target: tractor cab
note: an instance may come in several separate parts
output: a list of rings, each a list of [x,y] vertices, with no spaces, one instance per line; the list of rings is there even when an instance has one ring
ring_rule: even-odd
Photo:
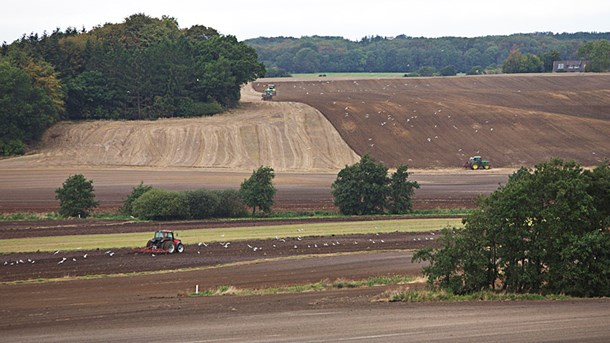
[[[156,232],[155,233],[153,239],[155,241],[162,241],[169,240],[173,241],[174,240],[174,236],[172,231],[165,230],[161,230]]]

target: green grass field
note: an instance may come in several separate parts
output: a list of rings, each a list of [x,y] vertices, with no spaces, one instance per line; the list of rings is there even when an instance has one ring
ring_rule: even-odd
[[[325,223],[227,228],[186,230],[177,232],[178,236],[186,244],[195,244],[199,242],[223,242],[259,239],[268,239],[277,237],[320,236],[377,233],[435,231],[447,226],[462,227],[462,218],[456,218],[412,219]],[[59,250],[63,251],[86,250],[118,248],[142,248],[155,230],[151,228],[151,232],[143,233],[103,234],[9,239],[0,241],[0,253],[31,252],[42,251],[46,252]]]

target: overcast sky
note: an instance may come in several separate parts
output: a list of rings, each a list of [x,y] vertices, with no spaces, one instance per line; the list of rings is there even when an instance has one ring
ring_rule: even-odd
[[[244,0],[220,0],[210,1],[108,0],[102,1],[72,0],[3,0],[0,4],[0,42],[10,43],[19,38],[24,34],[50,32],[58,27],[63,30],[69,27],[90,29],[95,26],[107,23],[118,23],[134,13],[143,13],[155,17],[166,15],[176,18],[181,28],[186,28],[198,24],[215,28],[223,34],[235,35],[240,40],[258,37],[292,36],[297,37],[314,35],[339,36],[354,40],[373,35],[392,37],[402,34],[415,37],[463,36],[468,37],[549,31],[554,33],[583,31],[610,32],[610,0],[604,0],[508,0],[504,1],[486,0],[367,0],[309,0],[305,1],[275,0],[268,1]]]

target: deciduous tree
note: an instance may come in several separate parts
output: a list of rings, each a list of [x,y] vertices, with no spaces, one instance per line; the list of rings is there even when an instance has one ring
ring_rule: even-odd
[[[68,177],[61,187],[55,190],[56,198],[60,202],[59,213],[61,216],[68,217],[75,217],[84,218],[88,216],[94,208],[98,207],[98,203],[95,199],[94,189],[92,180],[87,180],[81,173]]]

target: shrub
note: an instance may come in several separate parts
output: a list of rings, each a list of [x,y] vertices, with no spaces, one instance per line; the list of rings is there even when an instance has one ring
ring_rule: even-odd
[[[121,213],[128,215],[133,215],[133,202],[142,195],[147,192],[153,189],[153,186],[144,185],[142,181],[138,186],[134,187],[132,191],[125,200],[120,210]]]
[[[91,180],[86,180],[84,176],[80,174],[69,176],[61,187],[55,190],[56,195],[56,199],[60,201],[59,215],[66,217],[79,217],[84,218],[88,216],[91,210],[98,206],[98,202],[95,199],[94,189]]]
[[[158,189],[152,189],[138,197],[132,204],[132,213],[140,219],[157,220],[186,219],[188,216],[188,204],[186,196],[184,193],[170,191]]]
[[[188,213],[190,218],[195,219],[204,219],[208,218],[213,217],[217,214],[217,210],[220,202],[219,196],[215,193],[211,191],[204,189],[200,189],[198,190],[188,191],[184,193],[188,204]]]
[[[25,154],[26,147],[24,143],[19,139],[7,140],[0,139],[0,156],[6,156],[21,155]]]
[[[231,189],[219,191],[215,192],[217,193],[219,199],[219,203],[216,210],[215,217],[224,218],[244,217],[247,213],[246,207],[241,196],[240,195],[239,191]]]

